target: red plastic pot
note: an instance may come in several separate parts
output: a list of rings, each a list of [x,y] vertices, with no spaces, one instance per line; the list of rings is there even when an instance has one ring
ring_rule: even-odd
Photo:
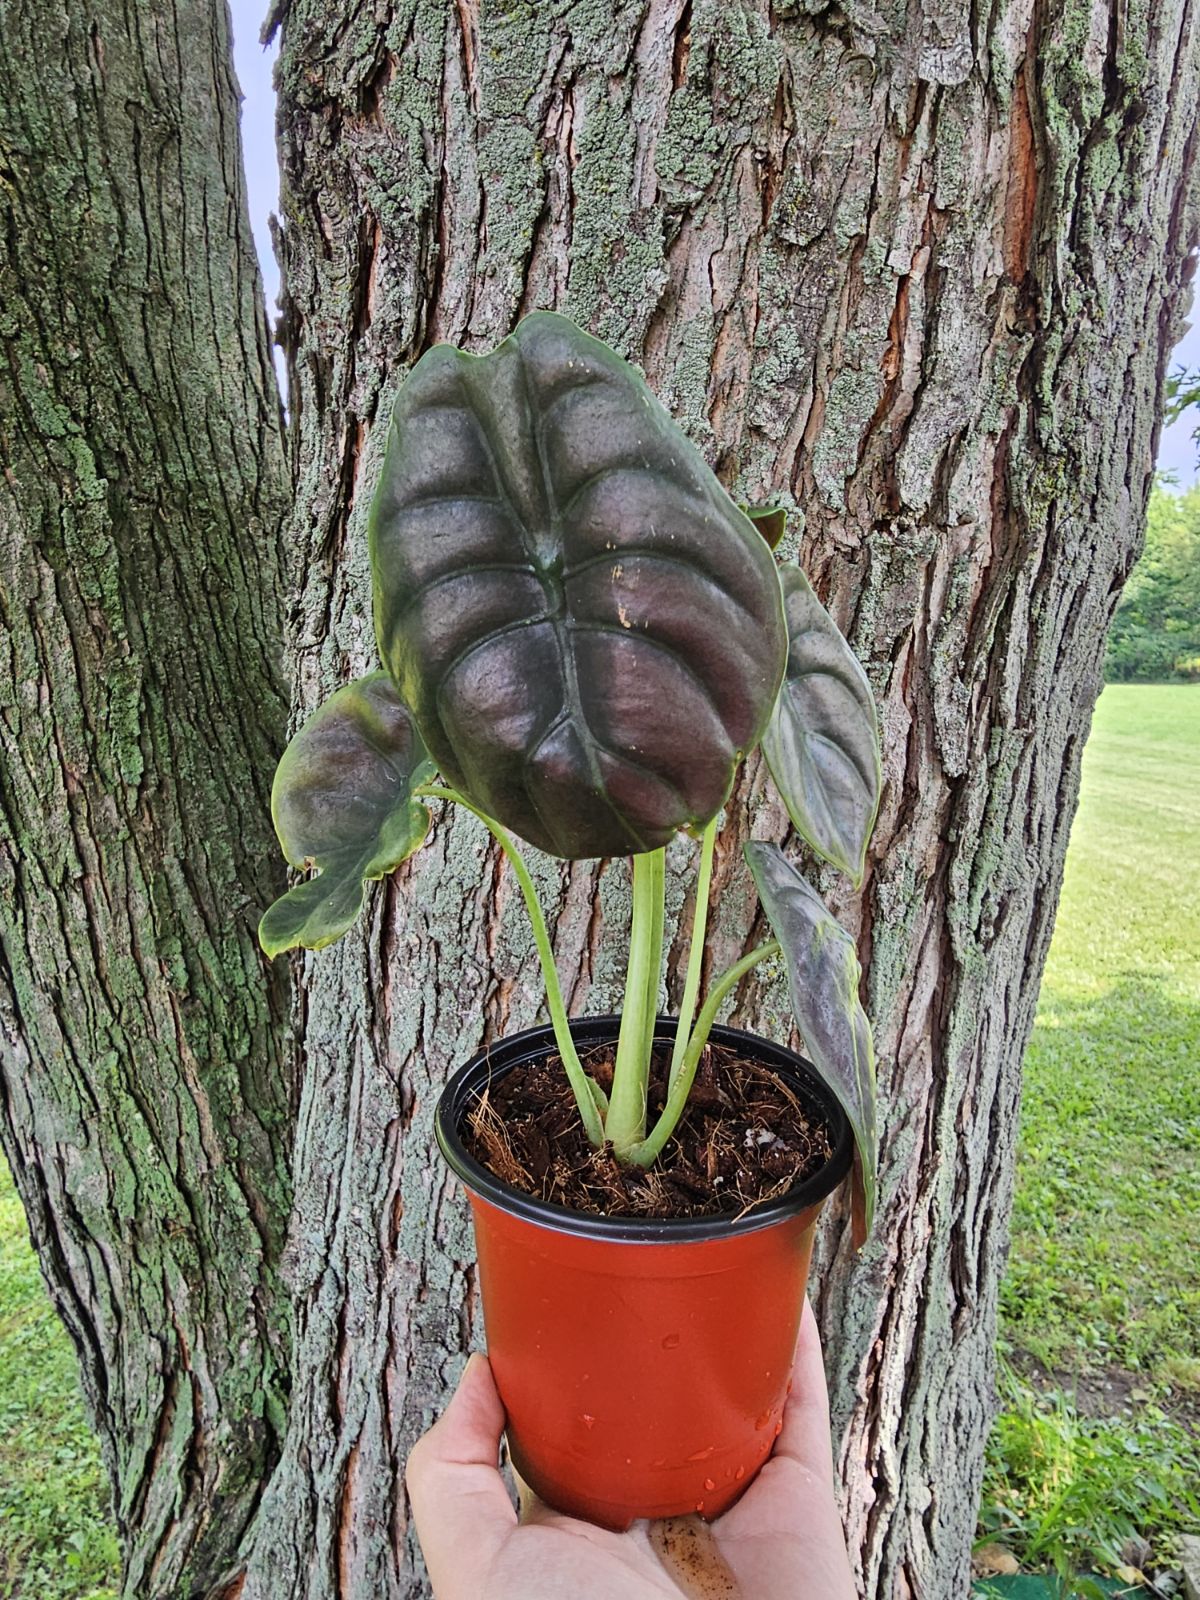
[[[488,1354],[508,1419],[507,1438],[514,1467],[544,1501],[565,1512],[622,1530],[633,1520],[698,1512],[714,1518],[736,1501],[766,1459],[779,1432],[820,1204],[849,1171],[853,1145],[847,1118],[808,1064],[789,1050],[739,1030],[716,1027],[712,1038],[776,1070],[829,1129],[834,1155],[818,1173],[785,1195],[741,1217],[668,1220],[595,1217],[543,1202],[502,1182],[469,1155],[458,1133],[478,1094],[505,1072],[555,1051],[552,1030],[542,1027],[513,1036],[480,1053],[450,1080],[438,1105],[435,1131],[444,1156],[467,1188],[473,1213]],[[617,1039],[618,1017],[575,1021],[571,1032],[583,1048]],[[675,1022],[660,1018],[655,1037],[670,1041]]]

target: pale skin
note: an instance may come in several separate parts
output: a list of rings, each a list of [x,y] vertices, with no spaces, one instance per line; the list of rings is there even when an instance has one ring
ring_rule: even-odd
[[[662,1523],[635,1523],[627,1533],[615,1533],[553,1511],[525,1492],[516,1510],[497,1465],[505,1416],[486,1358],[473,1355],[445,1414],[417,1443],[408,1460],[407,1483],[417,1530],[437,1600],[662,1600],[857,1600],[834,1493],[827,1393],[816,1321],[806,1304],[794,1363],[792,1388],[773,1455],[739,1503],[709,1526],[693,1516]]]

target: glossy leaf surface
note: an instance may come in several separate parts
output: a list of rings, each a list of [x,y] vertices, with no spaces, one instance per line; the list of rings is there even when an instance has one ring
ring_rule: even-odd
[[[871,1027],[859,999],[860,968],[853,940],[826,908],[822,900],[773,843],[748,842],[744,849],[765,911],[784,954],[795,1021],[813,1064],[846,1111],[856,1138],[853,1203],[855,1244],[863,1243],[874,1216],[877,1181],[876,1085]]]
[[[631,367],[560,315],[538,312],[483,358],[440,345],[422,357],[400,391],[370,521],[378,645],[443,774],[483,810],[533,844],[564,857],[590,857],[652,850],[682,827],[699,828],[722,806],[741,756],[762,737],[787,657],[782,602],[775,564],[765,543]]]
[[[317,865],[320,874],[293,887],[268,909],[259,926],[262,947],[271,957],[295,946],[319,950],[344,934],[361,910],[365,881],[382,878],[421,846],[428,824],[428,810],[412,797],[412,788],[433,776],[433,766],[413,720],[387,673],[379,671],[339,689],[309,717],[290,743],[277,768],[272,794],[272,813],[286,859],[297,869]]]
[[[798,567],[780,569],[789,639],[788,661],[783,685],[762,743],[765,758],[796,829],[815,852],[860,883],[864,872],[866,849],[878,809],[881,785],[878,720],[873,695],[863,668]]]

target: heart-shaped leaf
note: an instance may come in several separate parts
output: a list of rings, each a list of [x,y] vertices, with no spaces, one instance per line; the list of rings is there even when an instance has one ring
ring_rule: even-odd
[[[347,931],[362,907],[364,881],[382,878],[421,846],[428,824],[428,810],[411,796],[413,787],[433,776],[433,766],[410,713],[386,672],[376,672],[338,690],[308,718],[289,744],[277,768],[272,794],[272,813],[286,859],[297,869],[316,864],[320,874],[295,886],[268,908],[259,925],[260,944],[270,957],[297,946],[317,950],[331,943]]]
[[[876,1079],[870,1025],[859,999],[860,968],[853,940],[826,908],[822,900],[773,843],[748,842],[744,849],[765,911],[784,954],[794,1017],[813,1064],[847,1113],[856,1141],[853,1198],[854,1244],[863,1243],[874,1219],[877,1181]]]
[[[780,694],[762,742],[769,768],[797,831],[820,856],[846,872],[859,885],[864,874],[866,849],[878,809],[881,784],[878,719],[866,673],[799,568],[785,567],[780,570],[789,635],[788,663]]]
[[[758,742],[774,705],[787,651],[777,569],[766,544],[629,364],[559,315],[536,312],[491,353],[477,358],[441,345],[423,355],[400,390],[369,527],[380,651],[442,772],[481,809],[546,851],[571,858],[628,853],[661,847],[680,827],[699,828],[721,808],[742,755]]]

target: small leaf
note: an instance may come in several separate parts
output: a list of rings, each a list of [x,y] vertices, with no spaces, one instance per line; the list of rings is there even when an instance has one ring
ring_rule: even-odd
[[[775,550],[780,542],[786,529],[787,510],[782,507],[752,507],[747,505],[742,508],[748,518],[764,539],[770,549]]]
[[[609,1102],[608,1096],[600,1084],[589,1074],[586,1078],[586,1083],[595,1105],[602,1118],[608,1113]]]
[[[819,896],[772,843],[748,842],[744,849],[766,913],[783,951],[795,1021],[814,1065],[849,1117],[857,1145],[852,1194],[854,1245],[862,1245],[870,1229],[875,1209],[877,1176],[876,1082],[870,1025],[859,999],[860,968],[853,940],[829,912]]]
[[[782,567],[781,574],[789,636],[789,656],[784,681],[761,747],[795,828],[815,852],[861,884],[867,846],[878,809],[881,784],[878,722],[871,689],[863,668],[798,567]]]
[[[411,716],[386,672],[377,672],[339,689],[311,715],[290,743],[277,768],[272,794],[272,814],[285,857],[293,867],[318,866],[320,874],[295,886],[269,908],[260,922],[259,942],[270,957],[297,946],[317,950],[345,934],[362,908],[364,883],[391,872],[420,846],[428,826],[428,810],[410,795],[413,788],[433,775],[434,768]]]

